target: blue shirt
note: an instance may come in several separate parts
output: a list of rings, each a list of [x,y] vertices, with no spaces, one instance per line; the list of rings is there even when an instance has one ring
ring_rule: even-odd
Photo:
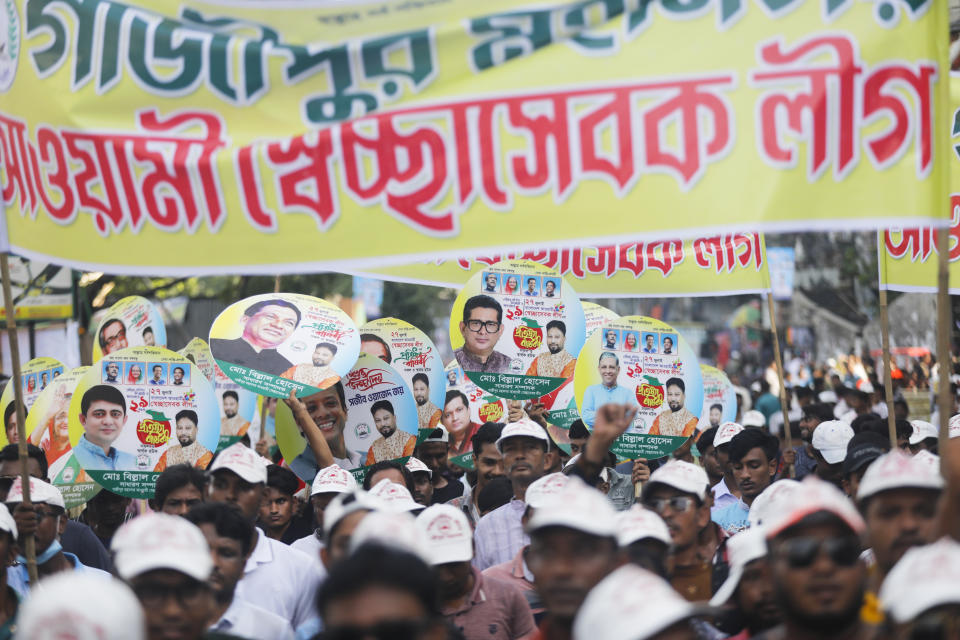
[[[514,499],[508,503],[484,515],[478,522],[474,533],[475,553],[473,561],[474,567],[481,571],[495,565],[511,561],[522,548],[529,544],[529,538],[523,529],[522,518],[526,505],[524,501]]]
[[[7,583],[18,595],[22,597],[27,595],[30,591],[29,576],[27,565],[18,563],[8,567],[7,576]],[[79,572],[88,572],[102,577],[106,580],[111,580],[112,576],[105,571],[84,565],[79,560],[75,554],[63,551],[63,555],[67,558],[68,562],[73,566],[73,570]]]
[[[586,425],[593,426],[597,409],[605,404],[614,403],[638,405],[635,394],[628,389],[619,385],[609,388],[602,384],[596,384],[587,388],[583,398],[583,405],[580,416]]]
[[[74,454],[78,462],[87,470],[107,470],[111,471],[122,470],[136,470],[137,466],[135,457],[128,453],[122,452],[113,447],[109,448],[109,454],[104,454],[102,448],[92,443],[83,435],[73,449]]]
[[[749,507],[741,500],[737,500],[736,502],[712,512],[711,519],[729,535],[733,535],[741,531],[749,528]]]

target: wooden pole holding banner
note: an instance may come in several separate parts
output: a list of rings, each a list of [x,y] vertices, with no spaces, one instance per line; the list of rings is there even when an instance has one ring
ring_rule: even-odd
[[[775,311],[772,289],[768,289],[766,296],[767,297],[769,317],[775,360],[779,383],[779,396],[783,417],[786,448],[789,450],[793,449],[792,431],[790,423],[789,410],[785,385],[785,379],[778,334],[776,326]],[[795,478],[795,465],[791,464],[788,468],[788,474],[790,478]]]
[[[882,353],[884,368],[884,376],[885,398],[888,411],[888,423],[889,437],[892,450],[897,448],[896,421],[894,409],[890,348],[887,300],[887,289],[882,286],[879,290],[879,299],[882,340]]]
[[[937,229],[938,267],[937,312],[937,357],[939,368],[938,406],[940,418],[939,431],[939,441],[945,446],[949,438],[949,420],[953,412],[953,399],[950,392],[950,378],[952,370],[950,356],[951,313],[949,295],[949,249],[948,228],[942,227]],[[941,460],[941,472],[947,472]]]
[[[260,431],[258,443],[265,443],[267,440],[266,419],[267,415],[267,400],[265,396],[262,396],[260,415]],[[281,276],[279,274],[275,276],[274,293],[280,293]]]
[[[20,464],[20,477],[22,485],[22,506],[31,508],[27,438],[25,423],[26,412],[24,403],[18,339],[13,298],[10,281],[9,259],[7,253],[3,251],[0,255],[0,275],[5,303],[6,323],[11,354],[12,376],[9,382],[13,387],[17,421],[18,439],[18,456]],[[35,540],[35,536],[26,536],[18,540],[26,558],[29,580],[32,585],[36,585],[38,581]]]

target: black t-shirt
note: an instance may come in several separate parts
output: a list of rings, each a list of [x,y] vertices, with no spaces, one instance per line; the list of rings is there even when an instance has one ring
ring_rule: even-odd
[[[431,504],[441,504],[464,495],[464,487],[460,480],[454,477],[450,477],[445,474],[444,477],[448,480],[448,484],[441,489],[435,487],[434,490]]]

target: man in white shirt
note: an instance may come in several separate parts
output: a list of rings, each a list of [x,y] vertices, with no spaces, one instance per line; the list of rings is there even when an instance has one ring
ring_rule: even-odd
[[[323,540],[325,519],[324,514],[327,507],[337,495],[353,491],[357,488],[357,484],[352,474],[335,464],[320,470],[312,482],[310,501],[318,528],[312,533],[291,543],[291,547],[308,555],[312,558],[319,560],[321,551],[324,546]]]
[[[214,602],[214,612],[211,616],[210,630],[253,640],[291,640],[294,636],[290,623],[276,614],[234,597],[237,584],[243,576],[246,563],[252,550],[251,545],[254,538],[254,528],[237,509],[224,503],[201,503],[192,507],[185,517],[201,530],[209,546],[213,564],[213,570],[208,581],[213,592]]]
[[[244,575],[237,586],[236,598],[251,602],[282,617],[294,628],[315,615],[315,594],[320,575],[316,561],[280,542],[268,538],[259,528],[255,528],[255,542],[245,566]],[[209,502],[226,502],[236,505],[251,525],[256,520],[264,494],[268,468],[254,451],[238,443],[220,452],[208,471],[211,477],[207,498]]]

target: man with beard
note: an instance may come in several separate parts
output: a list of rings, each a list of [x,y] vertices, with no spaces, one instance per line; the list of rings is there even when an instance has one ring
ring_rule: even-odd
[[[740,494],[740,499],[724,507],[714,510],[711,516],[713,521],[720,525],[729,536],[749,527],[749,512],[755,498],[771,484],[777,472],[778,464],[779,442],[777,438],[759,429],[749,428],[735,435],[729,443],[728,456]]]
[[[284,343],[295,331],[301,319],[301,311],[292,303],[282,299],[266,299],[252,304],[244,311],[240,322],[242,329],[241,337],[230,340],[226,339],[211,339],[210,344],[211,352],[216,359],[278,376],[293,366],[291,362],[277,351],[277,347]]]
[[[239,396],[237,392],[233,390],[228,390],[223,392],[222,397],[222,406],[224,417],[221,418],[221,426],[220,435],[241,437],[249,430],[250,423],[238,414],[239,410]]]
[[[866,587],[867,569],[860,557],[863,550],[860,539],[865,527],[863,519],[846,497],[834,486],[811,475],[789,494],[789,500],[782,503],[780,512],[764,520],[769,552],[769,564],[777,600],[783,612],[784,623],[757,637],[767,640],[864,640],[872,636],[870,628],[861,620],[860,613]]]
[[[298,400],[293,390],[285,401],[292,412],[300,432],[307,441],[307,446],[288,466],[305,482],[311,482],[319,470],[335,463],[348,470],[362,466],[363,460],[361,455],[348,449],[345,444],[344,433],[346,422],[346,405],[345,394],[342,383],[338,382],[330,388]]]
[[[684,406],[685,400],[685,384],[682,379],[674,377],[667,380],[665,387],[666,391],[666,397],[669,409],[660,413],[654,420],[649,433],[650,435],[681,436],[688,437],[692,435],[696,429],[698,418]]]
[[[605,351],[598,357],[598,370],[602,383],[587,387],[584,394],[581,418],[588,427],[593,425],[599,407],[606,404],[628,404],[637,405],[636,395],[627,388],[617,384],[620,368],[619,359],[614,353]]]
[[[471,439],[478,429],[480,425],[472,422],[470,418],[469,403],[467,396],[460,390],[449,390],[446,395],[441,421],[442,424],[449,434],[449,453],[451,457],[471,452]]]
[[[383,461],[412,456],[416,443],[417,437],[405,431],[399,430],[397,426],[394,407],[389,400],[379,400],[372,405],[371,412],[375,426],[381,437],[374,441],[369,448],[365,464],[370,465]]]
[[[326,388],[335,383],[339,380],[339,376],[330,366],[338,350],[336,345],[326,342],[316,344],[311,360],[311,364],[304,363],[293,366],[282,373],[281,377],[313,386],[319,388]]]
[[[208,582],[213,592],[214,610],[210,618],[210,630],[230,634],[244,638],[290,640],[294,637],[290,624],[283,618],[252,603],[235,598],[236,586],[243,576],[246,563],[252,551],[251,543],[255,536],[254,528],[241,514],[238,510],[225,503],[200,503],[191,508],[184,517],[201,530],[209,546],[213,567]]]
[[[877,623],[881,620],[879,604],[876,596],[888,574],[909,549],[934,542],[938,536],[937,504],[944,487],[944,481],[937,465],[930,465],[897,449],[878,457],[869,465],[861,480],[856,495],[857,505],[867,525],[867,541],[871,547],[875,562],[868,576],[868,591],[863,614],[867,622]]]
[[[161,456],[153,471],[162,472],[169,466],[180,464],[187,464],[204,470],[212,459],[212,453],[197,441],[198,431],[198,416],[195,411],[187,409],[179,412],[175,415],[176,435],[179,444],[168,448]]]
[[[418,429],[434,429],[440,421],[442,414],[442,410],[430,401],[430,389],[429,380],[426,374],[422,373],[416,373],[412,379],[412,389],[417,406],[418,416]]]
[[[539,376],[561,378],[569,378],[573,376],[577,360],[565,350],[565,337],[566,327],[564,322],[557,320],[551,320],[546,326],[546,342],[549,353],[537,355],[526,372],[527,376]]]
[[[782,613],[776,601],[767,558],[767,548],[763,529],[758,527],[738,533],[729,540],[728,546],[731,570],[727,579],[710,601],[711,606],[718,607],[729,606],[732,611],[732,626],[743,629],[730,640],[747,640],[766,630],[773,628],[782,622]]]

